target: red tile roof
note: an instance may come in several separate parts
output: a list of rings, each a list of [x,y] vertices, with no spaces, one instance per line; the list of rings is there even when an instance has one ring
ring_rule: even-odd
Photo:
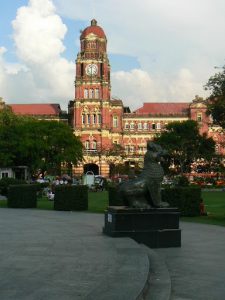
[[[12,108],[12,110],[15,114],[26,115],[55,115],[53,116],[59,115],[59,114],[61,111],[60,105],[58,104],[12,104],[8,105]]]
[[[96,20],[92,20],[91,23],[92,25],[88,27],[83,30],[81,35],[80,38],[81,39],[83,39],[88,35],[92,33],[96,35],[101,38],[105,38],[106,37],[104,32],[102,28],[101,27],[97,25],[97,21]]]
[[[144,103],[142,107],[136,110],[135,111],[136,114],[156,115],[188,115],[188,112],[190,103]]]

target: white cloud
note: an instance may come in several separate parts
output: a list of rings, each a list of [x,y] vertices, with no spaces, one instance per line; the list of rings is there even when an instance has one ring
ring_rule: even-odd
[[[67,29],[65,25],[55,11],[55,8],[51,0],[30,0],[27,6],[24,6],[18,9],[16,17],[12,23],[14,31],[13,36],[17,55],[20,60],[21,64],[11,64],[4,62],[4,68],[5,72],[13,76],[7,76],[7,87],[5,86],[3,93],[6,100],[10,98],[10,102],[56,102],[61,104],[65,110],[69,99],[73,98],[73,91],[74,87],[73,83],[74,77],[74,63],[69,61],[62,57],[62,54],[65,49],[63,42]]]
[[[74,19],[86,21],[88,25],[93,16],[97,19],[99,25],[103,27],[108,39],[108,48],[111,53],[127,55],[136,57],[139,62],[141,70],[147,73],[153,82],[150,86],[153,92],[146,86],[145,93],[139,88],[139,93],[133,90],[133,86],[128,86],[125,76],[134,75],[132,70],[120,77],[121,83],[117,79],[119,74],[114,74],[112,89],[120,98],[130,99],[137,95],[136,102],[145,99],[154,98],[160,101],[191,101],[197,93],[204,96],[203,86],[214,72],[213,67],[224,65],[225,41],[222,37],[225,35],[225,20],[224,16],[225,4],[224,0],[172,0],[168,1],[162,0],[122,0],[94,0],[53,0],[61,14]],[[188,70],[190,76],[184,75],[184,70]],[[135,84],[135,78],[132,83]]]
[[[19,60],[16,64],[5,61],[4,56],[6,51],[5,47],[0,48],[0,82],[1,94],[7,102],[58,102],[65,108],[69,100],[74,97],[74,83],[75,63],[64,58],[65,44],[64,40],[67,29],[59,15],[85,21],[89,24],[94,15],[100,25],[104,29],[108,39],[108,48],[111,53],[122,54],[137,58],[141,69],[132,69],[128,72],[122,71],[112,73],[112,94],[122,98],[125,104],[135,108],[148,101],[191,101],[196,94],[204,96],[203,86],[207,80],[214,72],[213,66],[220,66],[224,64],[225,42],[223,38],[225,34],[225,20],[224,16],[225,4],[224,0],[172,0],[168,1],[162,0],[104,0],[30,0],[27,5],[18,9],[16,17],[12,23],[15,48]],[[74,44],[75,40],[76,29],[74,29]]]

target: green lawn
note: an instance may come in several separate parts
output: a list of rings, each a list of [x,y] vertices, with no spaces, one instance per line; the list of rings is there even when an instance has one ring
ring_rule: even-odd
[[[202,193],[202,197],[204,201],[205,207],[206,210],[208,215],[207,216],[193,217],[183,217],[181,218],[183,221],[194,222],[211,224],[225,226],[225,192],[215,191],[210,191],[204,192],[204,190]]]
[[[202,192],[202,197],[204,201],[206,210],[208,214],[207,216],[193,217],[182,217],[181,220],[183,221],[203,223],[225,226],[225,192],[213,191],[208,191],[206,192]],[[108,193],[105,191],[101,192],[89,192],[89,205],[88,212],[103,213],[108,205]],[[50,201],[46,198],[41,198],[38,200],[37,207],[38,209],[42,209],[53,210],[53,201]],[[7,207],[6,201],[0,200],[0,207]]]

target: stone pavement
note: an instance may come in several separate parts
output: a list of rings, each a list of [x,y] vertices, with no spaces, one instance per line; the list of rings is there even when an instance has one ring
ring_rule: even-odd
[[[13,209],[1,208],[0,213],[0,300],[7,300],[68,300],[72,299],[97,300],[130,300],[134,299],[169,300],[191,300],[225,300],[225,262],[224,258],[225,250],[225,228],[221,227],[186,223],[182,223],[182,248],[153,249],[137,244],[129,238],[110,238],[102,234],[102,228],[104,220],[103,215],[80,212],[68,212],[46,211],[27,209]]]

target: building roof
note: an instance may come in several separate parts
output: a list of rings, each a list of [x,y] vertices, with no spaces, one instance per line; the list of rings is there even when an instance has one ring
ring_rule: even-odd
[[[59,104],[10,104],[9,106],[11,107],[13,112],[18,115],[18,114],[21,115],[50,115],[57,116],[61,113],[61,109]]]
[[[84,39],[86,37],[90,34],[92,33],[96,35],[101,38],[106,38],[105,34],[103,30],[100,26],[97,25],[97,21],[94,19],[92,20],[91,21],[91,26],[88,27],[83,30],[81,34],[80,39]]]
[[[147,115],[188,115],[188,114],[190,103],[144,103],[142,107],[134,111],[136,114]]]

